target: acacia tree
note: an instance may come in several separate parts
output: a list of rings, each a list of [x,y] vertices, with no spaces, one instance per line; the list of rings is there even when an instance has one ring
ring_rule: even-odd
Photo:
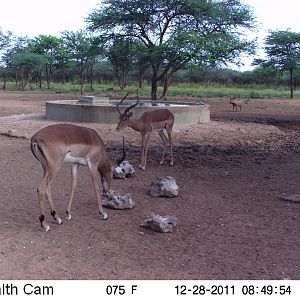
[[[119,85],[122,91],[128,83],[128,75],[130,68],[132,68],[134,60],[134,44],[130,40],[126,40],[122,38],[120,39],[115,39],[110,47],[107,52],[107,55],[113,67],[115,73],[118,80]]]
[[[0,27],[0,51],[1,51],[7,47],[11,43],[12,39],[12,32],[8,31],[3,31]]]
[[[7,75],[7,53],[8,53],[14,38],[12,32],[8,31],[3,31],[0,27],[0,53],[2,53],[2,55],[0,58],[0,65],[3,65],[4,69],[4,79],[2,89],[4,90],[6,89]]]
[[[46,58],[45,73],[46,81],[49,89],[54,70],[60,66],[61,57],[64,52],[63,48],[62,39],[54,36],[48,35],[40,35],[29,42],[29,48],[31,52],[42,55]]]
[[[223,62],[234,62],[241,52],[253,52],[254,44],[246,40],[241,33],[241,29],[254,29],[254,16],[249,6],[245,5],[239,0],[109,0],[105,0],[101,8],[95,10],[87,17],[88,28],[93,31],[98,32],[101,37],[110,40],[121,37],[137,41],[145,45],[143,53],[151,66],[152,72],[151,87],[151,99],[158,99],[158,82],[163,79],[165,83],[162,98],[166,97],[169,84],[173,74],[191,62],[195,64],[215,64]]]
[[[95,57],[100,54],[101,48],[96,46],[98,42],[85,31],[84,30],[80,30],[76,32],[72,31],[67,31],[63,32],[62,37],[64,43],[66,47],[66,49],[69,54],[71,59],[73,59],[79,63],[80,75],[81,94],[83,94],[83,88],[88,70],[88,68],[92,69],[92,66],[95,62]]]
[[[34,53],[26,52],[22,52],[24,53],[17,53],[12,55],[12,64],[14,67],[16,71],[16,76],[21,80],[20,85],[20,89],[24,90],[28,83],[30,89],[32,88],[31,83],[33,78],[34,72],[37,78],[41,76],[40,74],[46,63],[46,58],[42,55]]]
[[[18,81],[20,78],[19,69],[16,64],[14,59],[16,54],[21,54],[27,52],[28,41],[28,37],[18,37],[14,39],[13,44],[8,47],[3,55],[2,60],[4,64],[6,72],[9,69],[13,70],[15,74],[16,88],[18,85]],[[3,88],[4,90],[6,87],[6,76],[5,78]]]
[[[265,45],[264,49],[266,53],[267,57],[266,59],[257,59],[254,63],[263,67],[283,72],[289,72],[290,84],[290,97],[293,98],[294,92],[294,80],[295,72],[296,68],[300,66],[300,33],[297,33],[287,30],[285,31],[271,31],[265,40]]]

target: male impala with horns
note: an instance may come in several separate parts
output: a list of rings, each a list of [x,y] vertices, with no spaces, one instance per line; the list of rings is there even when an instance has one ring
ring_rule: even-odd
[[[151,133],[154,131],[157,131],[162,140],[163,144],[163,153],[159,164],[163,164],[165,156],[168,142],[170,145],[170,152],[171,156],[170,165],[173,165],[172,138],[171,136],[174,123],[174,116],[172,112],[167,109],[157,109],[148,112],[144,112],[141,117],[137,119],[133,118],[133,114],[130,110],[138,105],[140,100],[137,94],[137,101],[133,104],[126,108],[123,113],[120,109],[120,106],[124,101],[128,94],[126,94],[122,100],[116,105],[116,107],[119,113],[119,122],[116,129],[119,130],[129,127],[141,133],[142,141],[142,153],[141,164],[138,166],[143,170],[145,170],[146,166],[147,155]],[[164,133],[165,129],[167,133],[167,137]]]

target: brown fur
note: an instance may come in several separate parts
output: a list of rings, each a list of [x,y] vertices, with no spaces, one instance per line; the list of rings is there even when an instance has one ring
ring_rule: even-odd
[[[236,97],[232,97],[232,99],[231,97],[229,103],[232,104],[233,108],[233,111],[237,111],[238,107],[240,112],[241,110],[242,112],[243,106],[243,101],[241,100],[236,99]]]
[[[102,207],[100,195],[99,185],[97,181],[97,173],[99,173],[101,178],[104,193],[108,191],[112,177],[111,163],[105,150],[104,144],[101,138],[95,130],[89,128],[67,124],[55,124],[44,128],[33,135],[31,139],[31,149],[34,155],[40,162],[44,172],[43,179],[38,189],[38,195],[40,207],[40,219],[42,227],[47,231],[51,228],[45,221],[44,214],[44,199],[46,195],[49,202],[52,215],[59,224],[63,223],[56,212],[51,195],[50,185],[68,154],[74,158],[83,158],[78,161],[66,162],[72,164],[72,189],[67,211],[67,219],[71,219],[71,206],[77,181],[78,171],[79,164],[87,165],[89,167],[96,194],[98,204],[98,208],[101,215],[106,219],[107,216]]]
[[[155,110],[143,113],[143,115],[138,119],[132,118],[132,113],[126,111],[122,114],[120,114],[120,120],[118,124],[116,129],[119,130],[129,127],[141,133],[142,137],[142,158],[141,163],[139,167],[144,170],[146,166],[147,154],[150,138],[150,136],[153,131],[157,131],[162,140],[163,144],[163,154],[160,163],[162,165],[164,160],[167,144],[169,142],[171,150],[171,160],[170,164],[173,165],[172,140],[171,136],[172,130],[174,123],[174,116],[172,112],[167,109],[157,109]],[[167,138],[164,133],[165,129],[167,132]]]

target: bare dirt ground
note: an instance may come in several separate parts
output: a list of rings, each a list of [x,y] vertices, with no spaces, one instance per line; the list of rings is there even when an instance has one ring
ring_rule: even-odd
[[[211,105],[211,123],[190,126],[175,126],[173,135],[175,160],[175,166],[159,166],[160,148],[159,139],[153,135],[149,152],[147,171],[143,172],[137,169],[140,157],[140,135],[129,128],[125,130],[128,152],[128,159],[136,168],[136,177],[125,180],[113,180],[111,188],[123,193],[131,193],[136,205],[134,209],[121,211],[107,209],[109,221],[100,221],[90,177],[85,167],[80,168],[79,182],[74,201],[72,219],[59,226],[53,222],[50,214],[46,216],[52,230],[47,233],[41,229],[38,219],[39,212],[36,191],[43,171],[29,150],[29,139],[34,132],[51,123],[42,118],[46,100],[73,98],[65,95],[0,92],[0,206],[0,279],[300,279],[300,244],[299,225],[300,203],[285,201],[280,198],[300,193],[300,100],[253,100],[246,102],[243,112],[233,113],[227,100],[203,99],[206,103]],[[180,189],[178,197],[170,199],[162,198],[151,198],[147,193],[150,183],[156,176],[174,176]],[[177,216],[178,224],[173,233],[163,234],[144,229],[139,226],[151,212]],[[70,190],[70,169],[65,165],[52,185],[52,194],[59,213],[63,217]],[[115,132],[113,125],[85,124],[96,129],[105,142],[112,161],[121,156],[121,134]]]

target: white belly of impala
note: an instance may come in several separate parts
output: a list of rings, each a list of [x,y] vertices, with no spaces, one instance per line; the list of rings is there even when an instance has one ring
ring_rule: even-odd
[[[72,156],[71,152],[68,152],[65,157],[64,159],[64,163],[76,164],[85,165],[83,166],[88,166],[89,164],[89,160],[85,158],[81,157],[78,157]]]

